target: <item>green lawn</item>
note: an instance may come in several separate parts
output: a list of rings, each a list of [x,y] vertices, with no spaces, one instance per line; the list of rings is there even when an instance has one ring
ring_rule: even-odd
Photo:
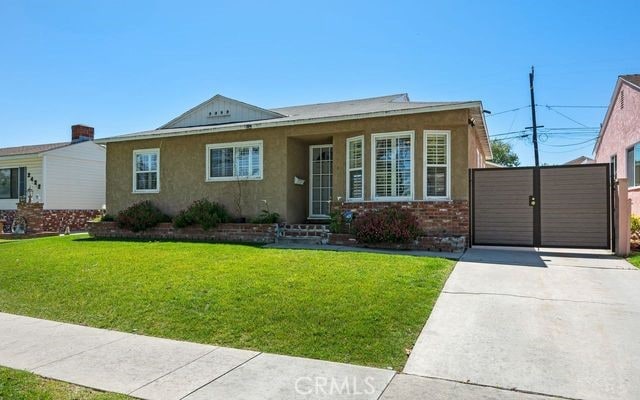
[[[366,365],[401,369],[406,361],[405,349],[412,347],[454,263],[444,259],[362,253],[267,249],[250,246],[196,243],[103,241],[82,235],[24,240],[0,243],[0,311],[117,330],[211,344]]]
[[[635,266],[640,269],[640,253],[633,253],[627,258],[627,262],[628,261]]]
[[[109,393],[104,393],[77,386],[62,382],[46,379],[30,373],[0,367],[0,399],[23,400],[123,400],[130,399],[130,397]]]

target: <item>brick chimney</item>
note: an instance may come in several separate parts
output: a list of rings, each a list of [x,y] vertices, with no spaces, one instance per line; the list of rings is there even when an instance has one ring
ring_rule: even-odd
[[[71,127],[72,133],[72,142],[82,141],[87,140],[94,140],[94,128],[89,126],[81,125],[74,125]]]

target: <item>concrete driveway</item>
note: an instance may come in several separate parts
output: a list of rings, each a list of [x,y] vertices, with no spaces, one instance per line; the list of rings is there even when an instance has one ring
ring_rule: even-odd
[[[415,346],[404,370],[407,374],[506,389],[515,389],[516,393],[543,394],[574,399],[640,399],[640,271],[623,260],[599,251],[474,249],[467,252],[456,266]]]

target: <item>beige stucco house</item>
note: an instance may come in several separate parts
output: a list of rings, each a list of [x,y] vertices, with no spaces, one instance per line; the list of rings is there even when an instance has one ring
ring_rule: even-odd
[[[422,224],[430,229],[464,235],[468,233],[468,168],[484,167],[491,153],[482,104],[478,101],[450,102],[413,102],[406,93],[381,97],[270,109],[265,109],[217,95],[156,129],[97,140],[107,148],[107,213],[115,213],[139,201],[150,200],[169,215],[173,215],[197,199],[205,198],[222,203],[234,214],[249,218],[259,213],[268,201],[269,210],[278,212],[287,223],[321,222],[327,220],[332,207],[359,209],[399,203],[417,210]]]

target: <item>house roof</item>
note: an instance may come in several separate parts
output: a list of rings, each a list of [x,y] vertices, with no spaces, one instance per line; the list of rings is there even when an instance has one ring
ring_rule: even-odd
[[[577,158],[564,163],[563,165],[573,165],[590,164],[595,162],[595,160],[589,157],[585,156],[581,156]]]
[[[217,95],[183,114],[157,129],[99,139],[95,141],[102,144],[112,142],[148,139],[163,137],[192,135],[237,130],[242,130],[292,125],[316,123],[386,116],[432,112],[462,109],[470,109],[475,122],[475,126],[481,131],[480,139],[488,159],[492,158],[482,105],[481,101],[431,102],[412,102],[406,93],[385,96],[334,102],[284,107],[266,110]],[[200,107],[205,107],[217,98],[228,100],[273,114],[272,118],[227,123],[175,128],[167,128],[173,123],[196,111]]]
[[[620,78],[621,79],[637,87],[638,88],[640,88],[640,74],[633,74],[629,75],[621,75]]]
[[[614,90],[612,94],[604,120],[601,126],[599,134],[593,150],[593,155],[597,154],[604,133],[607,127],[610,117],[615,105],[618,94],[621,88],[623,82],[633,89],[640,91],[640,74],[629,74],[627,75],[622,75],[618,76]]]
[[[34,145],[14,147],[0,148],[0,157],[11,156],[17,156],[26,155],[37,154],[56,149],[67,146],[73,144],[70,142],[63,142],[59,143],[55,143]]]

